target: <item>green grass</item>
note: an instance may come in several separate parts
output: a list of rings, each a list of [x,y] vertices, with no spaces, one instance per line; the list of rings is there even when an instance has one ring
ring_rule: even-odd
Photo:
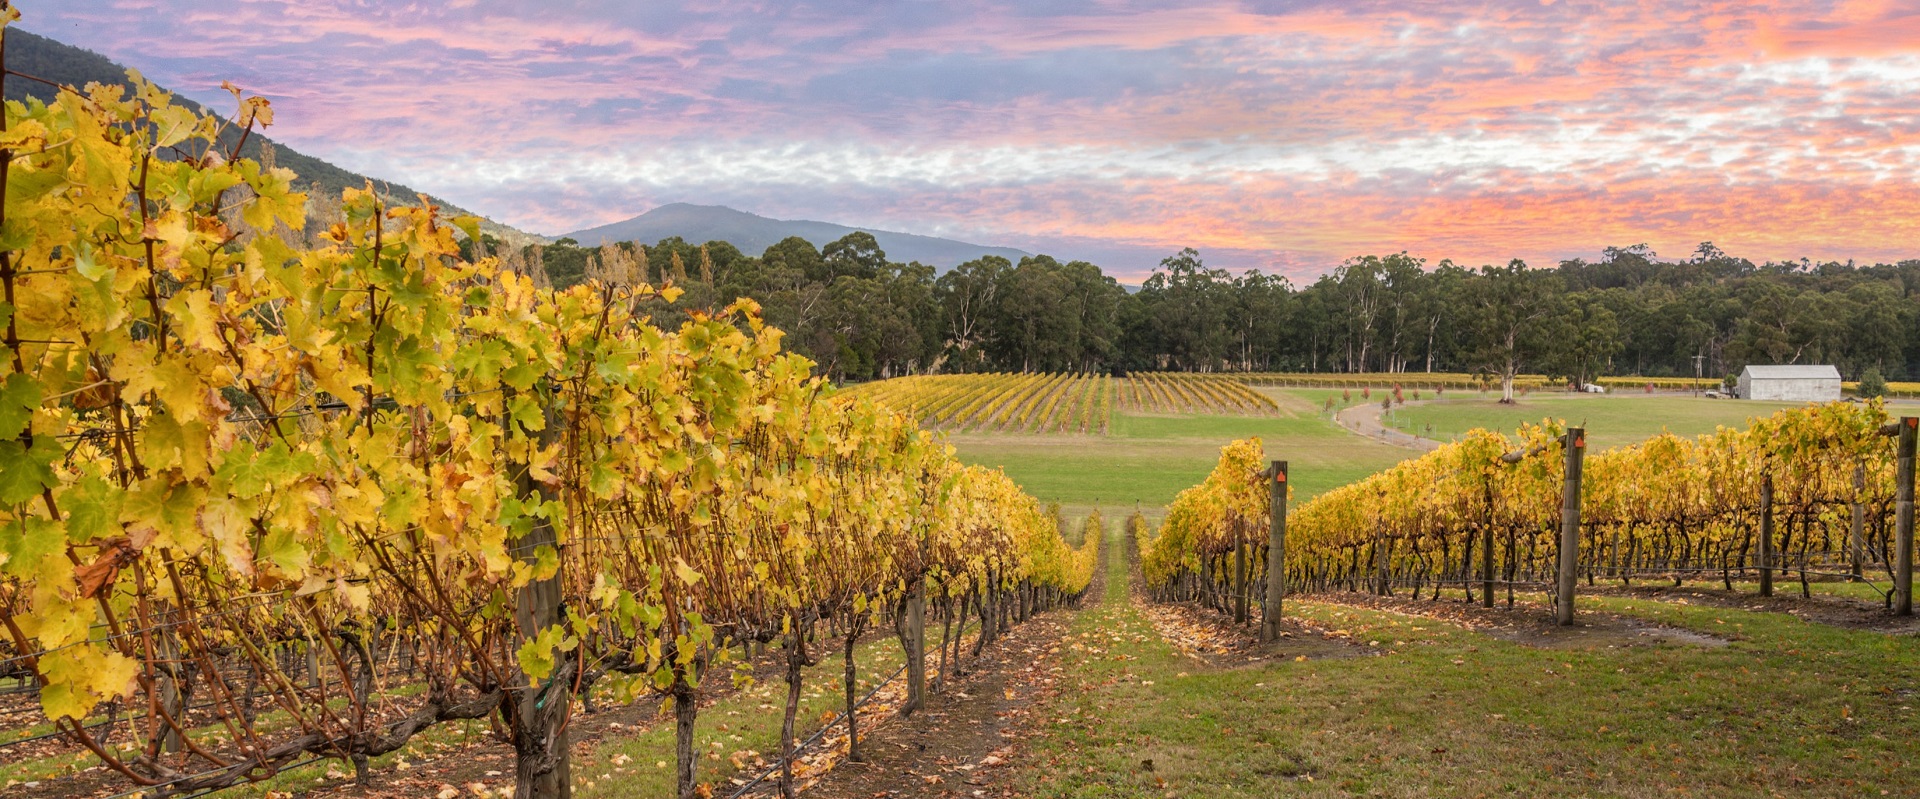
[[[1536,393],[1511,405],[1500,405],[1495,398],[1450,399],[1394,410],[1388,424],[1411,433],[1448,440],[1477,427],[1510,432],[1524,423],[1537,423],[1546,418],[1562,418],[1571,424],[1585,424],[1592,447],[1598,449],[1635,443],[1665,431],[1686,437],[1712,432],[1717,426],[1745,427],[1749,419],[1798,405],[1726,399],[1713,400],[1693,397],[1616,395],[1598,396]]]
[[[1259,388],[1287,407],[1325,412],[1325,400],[1332,399],[1336,409],[1365,404],[1377,406],[1382,398],[1391,395],[1391,388],[1373,388],[1368,391],[1369,396],[1363,396],[1363,389],[1317,388],[1288,387],[1284,388]],[[1434,399],[1437,395],[1431,390],[1404,389],[1403,395],[1408,401],[1416,400],[1415,393],[1421,401]],[[1452,391],[1442,396],[1481,398],[1487,396],[1478,392]]]
[[[1627,598],[1582,597],[1582,605],[1636,615],[1735,639],[1724,648],[1666,645],[1616,649],[1537,649],[1509,643],[1431,620],[1310,601],[1291,601],[1288,612],[1350,631],[1382,656],[1278,662],[1225,670],[1208,668],[1171,650],[1123,595],[1126,572],[1118,559],[1109,562],[1108,601],[1078,618],[1070,634],[1085,650],[1062,647],[1065,689],[1033,714],[1046,729],[1017,760],[1018,794],[1035,797],[1367,796],[1400,797],[1557,796],[1912,796],[1911,744],[1920,731],[1912,674],[1920,665],[1920,640],[1820,626],[1788,616]]]
[[[1288,460],[1297,502],[1391,466],[1414,452],[1362,439],[1335,426],[1323,416],[1309,410],[1290,417],[1256,417],[1196,415],[1171,416],[1115,414],[1108,436],[1006,434],[960,434],[950,438],[964,462],[1000,467],[1025,490],[1044,501],[1059,502],[1075,517],[1094,505],[1107,509],[1109,519],[1119,518],[1111,511],[1129,509],[1137,503],[1150,510],[1165,506],[1178,492],[1203,480],[1217,462],[1220,449],[1234,439],[1261,436],[1268,458]]]

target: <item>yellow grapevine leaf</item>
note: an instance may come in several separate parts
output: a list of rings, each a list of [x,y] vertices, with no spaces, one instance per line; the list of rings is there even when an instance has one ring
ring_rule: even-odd
[[[694,569],[682,559],[676,558],[673,568],[676,576],[683,583],[689,586],[699,583],[703,576],[700,572]]]
[[[180,292],[167,301],[166,310],[174,319],[182,339],[191,346],[207,350],[223,350],[224,344],[219,333],[220,314],[213,306],[212,293],[204,289],[191,289]]]
[[[49,719],[82,719],[101,701],[129,695],[140,665],[134,659],[90,645],[81,645],[62,649],[43,656],[40,663],[41,672],[46,681],[42,691],[42,706]]]

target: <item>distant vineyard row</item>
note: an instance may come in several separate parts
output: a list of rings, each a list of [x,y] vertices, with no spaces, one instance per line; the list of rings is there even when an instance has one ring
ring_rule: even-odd
[[[912,376],[865,384],[852,389],[883,404],[919,418],[924,425],[957,432],[984,431],[1105,434],[1114,410],[1154,413],[1186,413],[1266,415],[1278,412],[1274,401],[1236,379],[1227,376],[1175,373],[1144,373],[1125,378],[1075,373],[993,373],[981,374]]]
[[[1331,388],[1402,387],[1406,389],[1479,390],[1498,390],[1498,379],[1485,379],[1472,373],[1372,372],[1368,373],[1236,373],[1220,376],[1253,386],[1274,387]],[[1640,390],[1650,386],[1657,391],[1683,391],[1695,388],[1705,390],[1722,388],[1721,380],[1713,378],[1610,376],[1591,381],[1612,390]],[[1515,388],[1526,390],[1563,389],[1566,385],[1565,380],[1539,375],[1520,375],[1515,378]],[[1920,397],[1920,382],[1888,381],[1885,394],[1892,397]],[[1846,394],[1857,393],[1860,383],[1851,381],[1842,384]]]
[[[1251,385],[1321,388],[1401,387],[1410,390],[1499,390],[1498,378],[1486,378],[1470,373],[1374,372],[1370,373],[1241,373],[1234,377]],[[1695,387],[1706,389],[1720,388],[1720,380],[1671,377],[1644,377],[1624,376],[1596,378],[1593,382],[1611,389],[1638,389],[1650,385],[1661,391],[1684,390]],[[1565,389],[1566,381],[1541,375],[1518,375],[1514,382],[1517,390]]]
[[[1498,389],[1498,380],[1489,381],[1470,373],[1391,372],[1349,373],[1235,373],[1232,378],[1253,386],[1321,388],[1354,388],[1399,386],[1408,389],[1476,390],[1489,387]],[[1516,389],[1541,389],[1559,384],[1542,375],[1519,375],[1514,382]]]
[[[1498,387],[1470,373],[1136,373],[1128,377],[1073,373],[998,373],[912,376],[861,384],[850,389],[917,418],[925,425],[956,432],[1106,433],[1113,412],[1269,415],[1279,411],[1274,400],[1258,391],[1258,387],[1357,389],[1398,387],[1409,390],[1480,391]],[[1594,381],[1615,391],[1635,391],[1650,387],[1658,391],[1719,388],[1720,381],[1665,377],[1606,377]],[[1564,389],[1564,382],[1537,375],[1521,375],[1514,382],[1521,391]],[[1920,383],[1890,382],[1887,393],[1896,397],[1920,397]],[[1846,383],[1846,390],[1853,392],[1858,384]]]

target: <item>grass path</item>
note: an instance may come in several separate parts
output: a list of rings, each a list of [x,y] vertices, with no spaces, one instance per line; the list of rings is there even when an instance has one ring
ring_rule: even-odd
[[[1290,601],[1287,612],[1346,631],[1380,649],[1383,656],[1276,662],[1216,670],[1178,652],[1161,638],[1127,594],[1126,540],[1109,538],[1105,602],[1082,614],[1068,633],[1061,690],[1036,717],[1047,720],[1018,762],[1018,793],[1036,797],[1385,796],[1913,796],[1920,785],[1912,770],[1912,743],[1920,732],[1920,639],[1816,625],[1780,614],[1611,597],[1584,598],[1590,606],[1731,638],[1721,648],[1671,644],[1631,648],[1539,649],[1503,641],[1434,620],[1311,601]]]

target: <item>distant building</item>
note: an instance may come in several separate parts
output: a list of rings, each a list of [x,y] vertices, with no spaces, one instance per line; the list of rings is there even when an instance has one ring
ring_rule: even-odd
[[[1790,402],[1822,402],[1839,400],[1842,396],[1842,379],[1835,366],[1829,365],[1749,365],[1744,368],[1737,382],[1737,396],[1744,399]]]

